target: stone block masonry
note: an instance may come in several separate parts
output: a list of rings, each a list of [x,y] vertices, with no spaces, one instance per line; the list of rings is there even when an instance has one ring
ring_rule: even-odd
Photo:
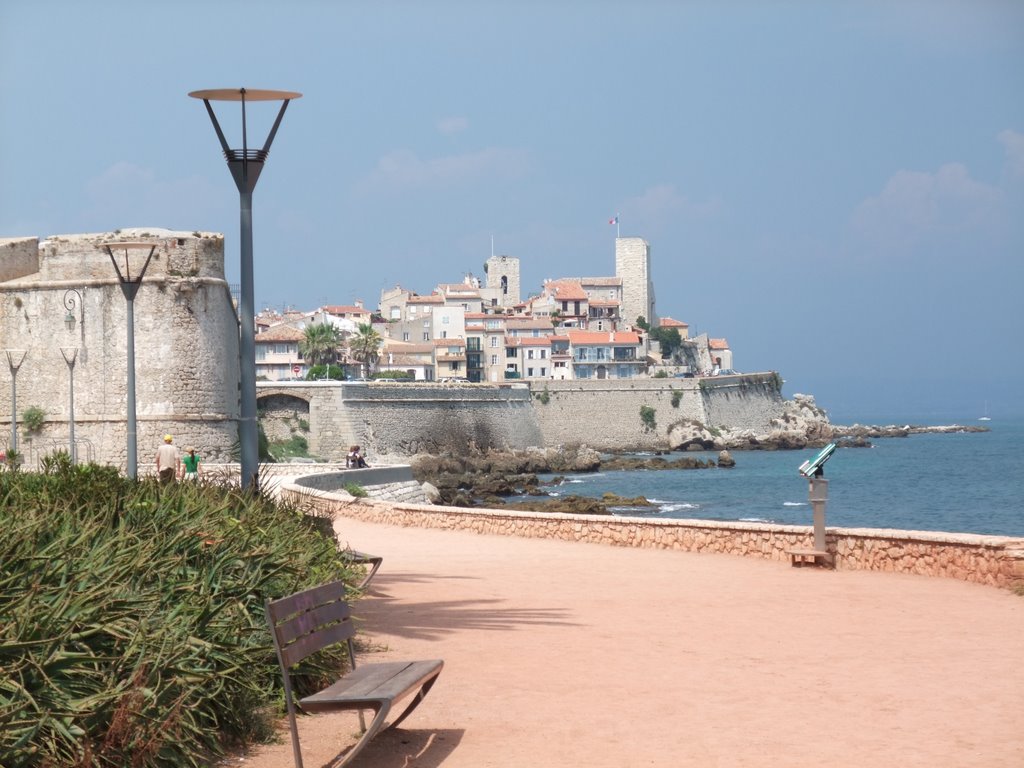
[[[771,420],[782,415],[784,403],[772,373],[708,379],[659,379],[571,380],[533,383],[533,411],[544,440],[543,445],[584,444],[599,450],[652,450],[668,448],[668,432],[673,424],[682,421],[695,421],[710,427],[724,425],[742,429],[765,430]],[[653,427],[641,417],[641,408],[652,409]]]

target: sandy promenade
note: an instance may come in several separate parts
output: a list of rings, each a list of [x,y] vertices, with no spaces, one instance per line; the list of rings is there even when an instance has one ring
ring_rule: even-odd
[[[886,574],[794,569],[785,564],[736,557],[634,549],[385,526],[340,519],[336,525],[341,541],[385,557],[369,594],[358,606],[367,636],[384,650],[366,658],[444,658],[447,664],[431,694],[400,729],[380,735],[355,762],[356,768],[462,768],[548,766],[607,768],[698,766],[1024,766],[1024,599],[1006,591],[943,579]],[[356,739],[357,716],[345,713],[300,719],[307,768],[324,765]],[[283,732],[281,742],[225,764],[257,768],[291,766],[291,746]]]

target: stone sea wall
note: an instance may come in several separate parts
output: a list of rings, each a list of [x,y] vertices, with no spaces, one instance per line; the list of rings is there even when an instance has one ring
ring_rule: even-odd
[[[813,528],[806,526],[595,516],[573,516],[548,513],[461,508],[356,500],[344,495],[315,491],[296,485],[282,485],[282,493],[319,507],[325,512],[361,520],[392,525],[472,531],[483,534],[519,536],[702,553],[720,553],[789,562],[789,549],[813,547]],[[952,578],[999,587],[1024,587],[1024,539],[977,535],[890,530],[827,528],[826,544],[838,570],[867,570]]]
[[[532,383],[534,412],[545,446],[582,443],[598,450],[646,450],[669,448],[669,430],[679,421],[694,421],[714,427],[725,425],[735,429],[766,430],[770,420],[781,416],[785,405],[771,373],[696,379],[569,380]],[[653,409],[653,429],[641,416],[641,408]]]
[[[504,450],[583,444],[599,450],[656,450],[669,448],[672,426],[684,422],[762,431],[783,413],[784,405],[773,373],[694,379],[579,380],[518,383],[514,385],[363,382],[258,382],[257,391],[261,422],[269,438],[280,441],[300,432],[308,439],[310,454],[326,461],[342,460],[350,444],[360,444],[374,457],[403,457],[423,453],[464,452],[469,447]],[[642,409],[653,409],[653,425],[641,416]]]

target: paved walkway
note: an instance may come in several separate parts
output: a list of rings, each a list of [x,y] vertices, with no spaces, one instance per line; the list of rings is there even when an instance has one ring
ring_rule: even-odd
[[[949,580],[889,574],[793,569],[786,564],[727,556],[644,550],[386,526],[341,519],[336,524],[341,541],[385,557],[369,594],[358,606],[368,638],[380,651],[374,658],[445,658],[446,667],[432,693],[400,729],[382,734],[355,762],[356,768],[461,768],[548,766],[628,767],[841,766],[1024,766],[1024,599],[1005,591]],[[324,765],[355,739],[358,724],[354,713],[300,719],[307,768]],[[291,766],[291,744],[284,740],[228,764],[258,768]]]

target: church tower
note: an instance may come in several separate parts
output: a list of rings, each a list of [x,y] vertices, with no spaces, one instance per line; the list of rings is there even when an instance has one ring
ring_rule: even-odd
[[[487,261],[485,267],[487,276],[486,281],[486,288],[498,288],[500,292],[499,304],[503,307],[512,307],[520,302],[520,266],[518,257],[502,255],[500,256],[491,256]]]
[[[637,237],[617,237],[616,241],[615,256],[615,275],[622,280],[622,296],[621,317],[624,323],[634,327],[638,316],[643,316],[652,328],[657,326],[654,290],[651,274],[650,246],[644,239]]]

